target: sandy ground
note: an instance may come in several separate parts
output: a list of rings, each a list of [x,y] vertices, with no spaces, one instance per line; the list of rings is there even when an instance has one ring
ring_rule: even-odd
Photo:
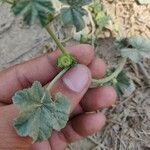
[[[103,35],[110,35],[115,37],[118,33],[119,31],[122,36],[128,37],[137,35],[141,35],[145,37],[150,38],[150,5],[139,5],[137,2],[137,0],[101,0],[103,4],[105,10],[108,16],[110,16],[111,20],[108,25],[107,28],[111,30],[107,30],[107,33]]]
[[[113,108],[109,109],[103,110],[107,116],[108,120],[106,127],[102,131],[97,133],[94,135],[80,141],[69,146],[68,149],[73,150],[136,150],[150,150],[150,89],[143,81],[143,77],[140,69],[129,62],[126,69],[128,70],[132,77],[140,78],[139,79],[138,83],[135,79],[136,91],[129,96],[118,100],[116,104]],[[48,50],[44,47],[50,47],[55,50],[55,46],[45,31],[36,26],[31,27],[30,29],[22,25],[22,23],[19,18],[15,19],[11,13],[8,5],[0,5],[0,70],[13,65],[27,60],[36,56],[41,55]],[[105,40],[100,40],[100,47],[96,49],[97,55],[105,59],[106,63],[110,66],[116,66],[118,60],[117,58],[116,51],[114,47],[112,38]],[[144,65],[150,73],[150,61],[144,59]],[[57,28],[60,38],[64,38],[64,34],[62,34],[61,28],[58,26]],[[143,35],[147,31],[147,27],[143,32]],[[142,16],[147,16],[143,14]],[[146,7],[150,6],[143,6]]]

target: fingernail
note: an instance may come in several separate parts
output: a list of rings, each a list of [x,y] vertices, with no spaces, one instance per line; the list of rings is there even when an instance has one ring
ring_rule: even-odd
[[[89,78],[89,74],[88,70],[85,66],[81,65],[77,65],[77,66],[70,70],[64,75],[63,79],[62,79],[66,87],[73,91],[78,93],[82,92],[83,89],[87,86]]]

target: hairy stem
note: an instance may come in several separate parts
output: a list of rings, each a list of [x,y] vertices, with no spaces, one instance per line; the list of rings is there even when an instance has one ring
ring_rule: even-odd
[[[65,68],[67,69],[64,69],[56,76],[55,77],[49,84],[47,88],[46,87],[47,91],[50,91],[54,85],[58,80],[59,79],[69,70],[69,68]]]
[[[50,35],[57,45],[59,49],[60,49],[63,54],[68,54],[67,50],[66,50],[58,38],[54,32],[51,28],[50,25],[47,25],[45,28]]]
[[[99,80],[95,79],[92,79],[92,82],[90,88],[93,88],[98,87],[110,81],[118,76],[123,69],[126,63],[127,59],[126,58],[122,58],[122,59],[118,67],[114,73],[113,73],[109,76],[105,78]]]

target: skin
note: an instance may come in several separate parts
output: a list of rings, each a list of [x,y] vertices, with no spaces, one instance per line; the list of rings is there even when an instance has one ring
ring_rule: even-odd
[[[62,82],[62,78],[57,82],[51,91],[53,95],[59,91],[63,92],[70,100],[70,109],[71,107],[70,115],[70,119],[66,127],[59,132],[53,131],[51,138],[41,143],[37,143],[32,145],[32,140],[28,137],[19,137],[16,133],[12,125],[14,119],[17,115],[19,111],[12,103],[11,99],[15,92],[24,88],[30,87],[32,83],[36,80],[40,81],[45,87],[60,70],[56,67],[56,60],[60,54],[59,50],[54,52],[32,60],[19,65],[17,65],[6,70],[0,71],[0,138],[0,150],[4,149],[7,150],[64,150],[67,146],[70,143],[92,134],[102,129],[105,124],[106,119],[104,114],[100,113],[96,113],[95,111],[100,109],[110,107],[114,104],[116,99],[116,95],[115,90],[111,87],[102,87],[94,89],[88,89],[92,78],[101,78],[105,75],[106,67],[105,63],[100,59],[94,57],[94,51],[91,46],[83,44],[82,45],[78,45],[68,48],[69,52],[76,58],[81,65],[77,66],[87,71],[88,80],[83,90],[77,93],[71,90],[66,86]],[[70,74],[74,72],[72,70]]]

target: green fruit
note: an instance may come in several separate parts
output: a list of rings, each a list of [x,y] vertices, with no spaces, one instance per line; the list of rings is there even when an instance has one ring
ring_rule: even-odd
[[[62,69],[70,67],[76,64],[76,60],[68,54],[63,54],[58,58],[57,63],[58,67],[62,68]]]

